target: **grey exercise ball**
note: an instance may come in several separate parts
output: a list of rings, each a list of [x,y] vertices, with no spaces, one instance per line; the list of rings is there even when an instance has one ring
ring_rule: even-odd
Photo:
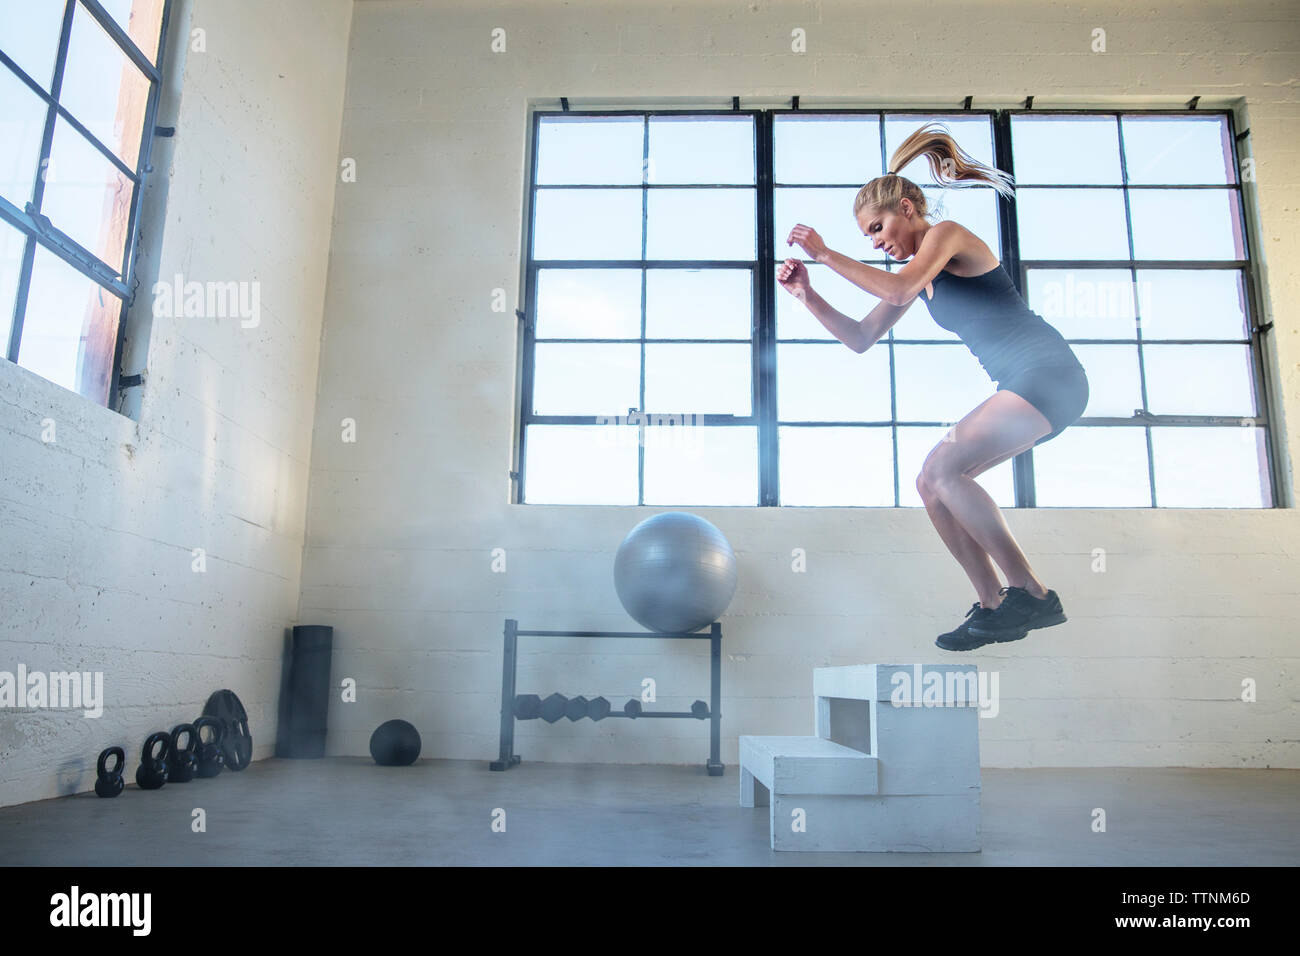
[[[723,534],[710,522],[686,512],[666,512],[647,519],[632,529],[618,549],[614,567],[615,589],[627,613],[644,627],[657,632],[691,632],[713,623],[727,608],[735,592],[737,577],[736,555]]]

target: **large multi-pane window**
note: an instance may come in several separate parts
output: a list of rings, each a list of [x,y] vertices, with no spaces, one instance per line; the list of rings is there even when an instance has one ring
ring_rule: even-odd
[[[125,307],[131,301],[133,253],[138,233],[141,190],[148,163],[158,96],[168,0],[3,0],[0,4],[0,258],[0,343],[8,360],[99,403],[111,405],[116,394]]]
[[[861,234],[851,208],[860,185],[882,173],[899,142],[927,121],[941,121],[967,153],[1016,176],[1014,203],[985,186],[943,189],[934,185],[923,157],[898,172],[923,186],[934,213],[965,225],[994,250],[1030,305],[1065,336],[1089,374],[1091,398],[1080,420],[1056,438],[982,474],[977,480],[1002,507],[1268,507],[1274,504],[1268,416],[1231,114],[1214,112],[729,111],[534,113],[517,500],[528,503],[659,505],[921,506],[914,480],[928,451],[994,388],[959,338],[935,324],[919,298],[885,338],[861,355],[846,348],[774,280],[777,263],[803,251],[784,242],[796,222],[815,227],[833,250],[882,269],[899,270]],[[879,302],[829,269],[805,259],[815,290],[843,313],[861,319]]]

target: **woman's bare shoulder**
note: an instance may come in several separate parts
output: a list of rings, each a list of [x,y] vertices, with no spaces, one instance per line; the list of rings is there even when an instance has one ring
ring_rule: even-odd
[[[949,228],[955,227],[956,234],[961,237],[960,249],[953,256],[946,268],[955,275],[967,277],[980,276],[997,267],[1000,263],[999,258],[980,237],[963,225],[951,220],[943,220],[951,224]]]

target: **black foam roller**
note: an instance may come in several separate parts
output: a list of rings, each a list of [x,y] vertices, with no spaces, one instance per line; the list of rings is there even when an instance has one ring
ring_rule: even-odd
[[[333,630],[331,626],[304,625],[294,627],[290,677],[289,681],[288,734],[288,757],[319,758],[324,756],[330,681]]]

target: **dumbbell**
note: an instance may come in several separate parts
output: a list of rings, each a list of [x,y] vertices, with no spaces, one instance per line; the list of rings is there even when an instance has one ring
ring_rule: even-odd
[[[623,709],[626,716],[634,719],[640,717],[642,713],[642,706],[640,700],[633,698],[625,704]]]
[[[568,702],[566,697],[558,693],[554,693],[541,702],[540,713],[541,718],[549,723],[554,723],[566,714]]]
[[[706,719],[709,715],[709,709],[707,704],[702,700],[695,700],[691,706],[691,712],[693,716],[699,719]]]
[[[565,715],[571,722],[575,722],[588,715],[588,701],[585,697],[581,695],[568,701],[565,707]]]
[[[610,702],[601,695],[589,701],[587,708],[587,715],[594,721],[598,721],[603,719],[609,715],[611,708]]]
[[[516,695],[513,706],[514,717],[523,720],[535,719],[541,716],[542,703],[540,697],[535,694]]]

